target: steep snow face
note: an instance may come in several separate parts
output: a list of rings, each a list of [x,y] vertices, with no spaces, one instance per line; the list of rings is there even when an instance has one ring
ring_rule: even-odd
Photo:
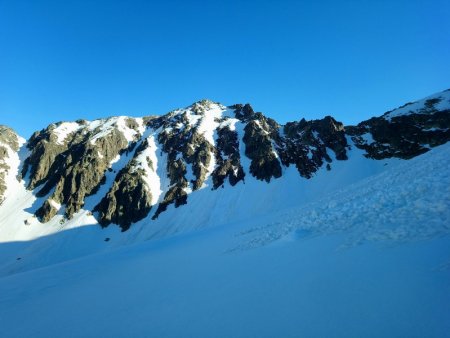
[[[115,130],[119,130],[129,142],[135,141],[139,134],[145,130],[142,123],[142,119],[136,119],[124,116],[119,116],[106,119],[95,120],[87,125],[87,129],[94,132],[94,135],[91,139],[91,143],[95,143],[97,140],[102,138],[109,134]]]
[[[190,120],[198,121],[195,125],[197,128],[197,132],[205,137],[208,142],[213,146],[215,145],[214,137],[214,133],[219,124],[217,121],[221,119],[224,111],[226,111],[226,107],[216,103],[208,102],[208,101],[203,105],[207,106],[204,108],[199,106],[199,104],[195,104],[188,112],[190,116]]]
[[[82,128],[82,127],[83,126],[76,122],[63,122],[56,126],[53,130],[53,134],[55,134],[57,139],[56,141],[57,143],[62,145],[66,139],[67,139],[70,134],[74,133]]]
[[[153,134],[146,138],[147,143],[148,147],[137,156],[135,157],[136,165],[132,169],[133,172],[140,169],[144,171],[143,177],[152,196],[152,205],[155,205],[159,199],[163,191],[161,185],[161,180],[157,172],[158,167],[162,165],[159,163],[157,154],[159,150],[155,139],[155,135]]]
[[[125,116],[118,116],[105,119],[100,119],[92,121],[81,120],[74,122],[62,122],[52,125],[51,132],[56,138],[56,143],[61,145],[70,140],[74,133],[80,132],[85,136],[89,131],[93,134],[91,138],[91,142],[94,143],[99,139],[103,138],[114,130],[119,130],[129,142],[134,141],[138,135],[143,133],[145,129],[142,118],[133,118]]]
[[[449,169],[450,143],[408,161],[389,162],[382,172],[328,195],[323,195],[311,203],[305,201],[302,207],[283,211],[276,214],[253,215],[248,219],[159,240],[149,241],[35,270],[0,278],[0,323],[2,334],[8,337],[40,336],[45,337],[75,336],[142,337],[154,336],[235,337],[449,337],[450,230],[447,225],[450,214],[448,197],[450,184]],[[96,244],[88,238],[107,236],[111,241],[97,243],[111,248],[121,235],[128,236],[133,232],[115,235],[110,227],[103,232],[94,226],[62,232],[34,241],[34,250],[20,250],[23,243],[0,244],[1,261],[9,264],[10,272],[16,272],[36,258],[48,262],[56,253]],[[364,171],[364,165],[379,163],[366,159],[359,162],[359,168]],[[41,249],[52,243],[55,251],[46,253]],[[253,180],[267,188],[273,184]],[[247,194],[241,201],[251,202]]]

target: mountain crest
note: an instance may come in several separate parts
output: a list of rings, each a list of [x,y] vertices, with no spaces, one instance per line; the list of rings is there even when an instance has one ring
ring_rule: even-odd
[[[294,166],[301,177],[309,180],[321,169],[333,171],[333,161],[346,161],[353,147],[359,148],[367,158],[380,159],[395,157],[406,159],[416,156],[450,140],[450,92],[446,91],[416,102],[406,105],[385,114],[362,122],[356,126],[345,126],[330,116],[310,121],[303,119],[282,125],[254,110],[249,104],[238,104],[228,107],[209,100],[198,101],[186,108],[173,111],[165,115],[136,118],[122,116],[90,121],[59,122],[33,134],[26,144],[29,153],[23,161],[20,174],[26,185],[38,199],[35,214],[41,222],[48,222],[58,214],[70,219],[84,210],[91,212],[103,227],[116,223],[124,230],[143,219],[156,220],[170,208],[189,204],[190,196],[207,187],[212,195],[217,190],[254,180],[268,183],[281,178],[290,166]],[[16,156],[19,149],[19,137],[8,128],[0,127],[0,198],[4,198],[6,177],[12,172],[9,158]]]

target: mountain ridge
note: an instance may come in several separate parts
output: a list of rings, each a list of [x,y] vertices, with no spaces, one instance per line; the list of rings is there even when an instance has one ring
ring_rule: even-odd
[[[177,208],[188,203],[188,196],[208,186],[213,190],[223,188],[226,183],[233,187],[240,182],[244,184],[248,175],[268,183],[281,177],[284,169],[293,164],[302,178],[311,179],[320,168],[331,170],[334,161],[346,161],[353,146],[362,150],[365,157],[380,160],[393,157],[405,159],[414,157],[450,140],[450,91],[447,90],[362,122],[355,126],[345,126],[330,116],[310,121],[303,119],[282,125],[258,112],[254,111],[250,104],[226,106],[210,100],[201,100],[183,109],[177,109],[161,116],[149,116],[138,118],[122,116],[90,121],[58,122],[34,133],[25,144],[28,154],[21,160],[19,178],[25,182],[26,188],[42,199],[41,205],[33,212],[40,222],[46,223],[60,213],[69,220],[85,206],[86,199],[104,188],[109,174],[110,180],[107,191],[89,211],[103,228],[112,223],[119,225],[123,231],[128,230],[132,224],[149,217],[154,221],[172,205]],[[0,196],[5,199],[5,175],[9,169],[6,158],[19,151],[19,137],[10,128],[2,128],[1,137],[11,140],[10,144],[3,140],[3,154],[3,170],[0,174]],[[123,164],[113,169],[116,162]]]

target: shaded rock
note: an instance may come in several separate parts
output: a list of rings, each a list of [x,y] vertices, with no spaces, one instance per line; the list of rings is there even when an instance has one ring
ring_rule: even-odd
[[[189,141],[183,149],[182,151],[187,163],[191,164],[193,173],[197,177],[193,182],[193,190],[199,189],[204,183],[210,162],[215,151],[215,149],[204,137],[204,136],[194,131],[191,135]]]
[[[264,120],[256,120],[256,119],[249,122],[244,129],[245,133],[243,139],[246,146],[245,151],[246,156],[251,159],[250,172],[254,177],[260,180],[265,180],[266,182],[270,182],[271,178],[277,178],[281,177],[282,172],[280,163],[272,145],[272,141],[270,135],[273,131],[266,129],[268,127]]]
[[[217,161],[217,166],[212,174],[213,184],[213,188],[216,189],[224,184],[227,177],[232,186],[233,186],[245,178],[245,173],[240,162],[239,144],[237,132],[235,131],[231,131],[229,127],[218,129],[216,161]]]
[[[38,218],[40,222],[45,223],[49,221],[57,214],[58,210],[51,204],[49,200],[45,200],[42,206],[37,210],[35,214],[37,218]]]
[[[342,123],[338,122],[330,116],[326,116],[324,119],[311,121],[311,129],[317,132],[324,145],[334,151],[337,160],[348,160],[346,149],[348,147],[347,140],[346,140],[344,127]]]
[[[152,197],[142,177],[144,174],[142,170],[129,171],[133,163],[120,171],[115,180],[112,187],[108,193],[93,210],[98,212],[98,219],[100,224],[105,227],[111,223],[119,224],[123,231],[127,230],[131,224],[139,221],[145,218],[151,210]]]
[[[297,122],[289,122],[284,127],[284,135],[281,148],[279,150],[280,157],[283,164],[287,166],[294,163],[302,177],[309,178],[326,162],[330,163],[332,160],[327,151],[327,148],[331,149],[335,154],[337,160],[347,160],[347,149],[348,145],[345,135],[345,131],[342,123],[338,122],[328,115],[324,119],[308,121],[304,119]]]
[[[172,186],[166,194],[164,199],[158,206],[157,210],[152,218],[153,220],[157,219],[159,215],[163,212],[167,210],[167,208],[170,204],[174,204],[176,208],[177,208],[182,205],[187,204],[187,194],[183,188],[179,186]]]
[[[424,108],[415,113],[405,115],[395,116],[389,119],[382,117],[375,117],[360,123],[356,126],[345,127],[347,134],[351,136],[353,141],[357,147],[366,151],[366,156],[375,159],[381,159],[393,157],[408,159],[417,156],[426,152],[431,148],[445,143],[450,140],[450,110],[437,111],[434,106],[440,100],[434,99],[425,102]],[[367,134],[372,140],[367,140]]]
[[[253,118],[254,118],[255,113],[253,109],[250,104],[246,103],[248,104],[243,105],[241,104],[237,104],[230,107],[232,109],[234,109],[235,117],[243,122],[247,122]]]

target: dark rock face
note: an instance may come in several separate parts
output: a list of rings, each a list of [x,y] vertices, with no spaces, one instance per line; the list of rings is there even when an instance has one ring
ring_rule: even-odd
[[[343,125],[335,120],[328,116],[321,120],[306,121],[305,118],[298,122],[291,122],[286,124],[284,128],[284,135],[280,156],[283,164],[287,166],[294,164],[302,177],[310,178],[326,161],[328,164],[332,161],[327,151],[328,148],[334,151],[337,160],[346,160],[347,156],[346,152],[348,146]]]
[[[325,146],[333,150],[335,154],[337,160],[348,160],[346,149],[348,145],[345,135],[344,127],[342,123],[338,122],[330,116],[326,116],[324,119],[311,121],[311,129],[317,132],[319,137],[322,141]]]
[[[232,131],[229,127],[225,127],[218,130],[217,149],[216,158],[217,162],[217,166],[212,174],[213,182],[213,188],[216,189],[223,185],[226,179],[228,178],[229,182],[232,186],[236,185],[239,181],[244,180],[245,173],[241,164],[240,159],[238,135],[236,131]]]
[[[128,166],[120,171],[115,180],[112,187],[108,193],[93,210],[98,212],[98,219],[100,224],[104,227],[112,223],[120,225],[123,231],[128,230],[131,224],[141,220],[147,216],[151,209],[151,204],[152,198],[151,194],[146,187],[142,178],[144,174],[141,170],[130,171],[130,168],[135,164],[131,162],[130,166]]]
[[[36,216],[41,222],[45,223],[49,221],[56,215],[58,211],[49,201],[50,200],[45,200],[43,204],[36,212]]]
[[[278,126],[275,121],[265,118],[262,114],[258,113],[258,114],[253,115],[253,119],[249,121],[244,129],[245,133],[243,139],[246,147],[245,150],[245,155],[251,159],[250,172],[253,176],[260,180],[265,180],[266,182],[270,182],[271,178],[280,178],[282,173],[280,162],[272,144],[272,140],[278,138]]]
[[[255,113],[253,109],[250,104],[244,104],[246,105],[239,104],[237,104],[230,107],[230,108],[234,109],[234,111],[236,118],[243,122],[247,122],[254,117]]]
[[[436,110],[435,105],[442,100],[438,98],[426,100],[423,108],[416,111],[412,111],[408,114],[389,117],[390,111],[381,117],[375,117],[363,122],[353,127],[346,127],[347,134],[351,135],[353,141],[357,147],[366,151],[366,156],[375,159],[381,159],[393,157],[408,159],[427,152],[430,148],[443,144],[450,141],[450,110]],[[373,142],[367,142],[363,136],[369,134],[371,135]],[[407,105],[400,107],[401,108],[408,107],[408,103]]]

